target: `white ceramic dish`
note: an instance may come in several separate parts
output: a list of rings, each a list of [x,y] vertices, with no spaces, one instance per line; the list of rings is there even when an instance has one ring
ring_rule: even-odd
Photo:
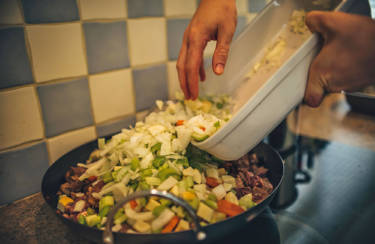
[[[292,109],[302,101],[306,85],[309,66],[318,51],[318,46],[319,39],[317,35],[311,35],[299,48],[295,50],[269,78],[258,85],[255,91],[249,92],[247,97],[235,102],[241,104],[234,112],[233,118],[217,132],[205,141],[194,144],[199,148],[208,152],[223,160],[234,160],[239,158],[254,147],[270,132],[279,124]],[[200,89],[203,94],[223,93],[233,95],[243,82],[245,76],[257,61],[263,50],[278,36],[280,31],[287,23],[293,11],[302,9],[309,10],[305,5],[306,1],[296,0],[280,0],[269,3],[245,29],[232,44],[224,74],[220,76],[214,75],[211,68],[207,69],[207,81],[200,84]],[[342,1],[333,9],[344,11],[348,4],[343,4],[349,1]]]

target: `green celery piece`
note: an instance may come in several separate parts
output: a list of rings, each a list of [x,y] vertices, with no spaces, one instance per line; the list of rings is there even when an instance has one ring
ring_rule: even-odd
[[[224,105],[223,103],[216,103],[216,107],[219,109],[222,109]]]
[[[78,221],[79,223],[84,225],[85,224],[86,224],[85,218],[81,213],[78,218]]]
[[[103,197],[102,197],[99,202],[99,211],[101,211],[104,207],[108,206],[112,207],[114,204],[114,200],[113,196],[108,195]]]
[[[175,162],[178,164],[182,164],[184,168],[188,168],[190,166],[187,158],[185,157],[181,159],[179,159]]]
[[[216,203],[217,200],[216,195],[212,193],[209,193],[208,196],[208,200],[215,201]]]
[[[135,171],[138,167],[139,169],[139,159],[137,158],[133,158],[131,162],[131,170]]]
[[[166,206],[168,206],[172,204],[172,202],[171,201],[167,199],[161,198],[160,201],[161,205]]]
[[[169,176],[178,175],[179,175],[177,171],[175,169],[171,168],[167,168],[160,170],[158,174],[158,176],[161,180],[162,181],[163,181],[169,177]]]
[[[199,199],[198,198],[194,198],[193,200],[188,201],[188,202],[194,210],[197,210],[199,205]]]
[[[92,227],[98,225],[96,224],[100,224],[101,219],[98,215],[94,214],[96,215],[92,215],[86,216],[86,218],[85,219],[88,226]]]
[[[153,215],[157,217],[161,214],[166,207],[165,205],[162,205],[155,207],[152,212]]]
[[[93,215],[97,213],[96,212],[93,208],[88,208],[87,211],[88,216],[89,215]]]
[[[139,184],[140,189],[144,190],[148,190],[151,189],[150,185],[149,185],[144,181],[140,181]]]
[[[117,219],[123,215],[124,215],[124,209],[122,208],[120,208],[116,213],[114,216],[114,219]]]
[[[158,156],[153,160],[152,164],[155,168],[159,168],[160,167],[165,163],[166,159],[166,157],[162,156]]]
[[[142,178],[149,177],[147,176],[152,176],[153,172],[152,173],[152,169],[145,169],[141,171],[140,174]]]
[[[116,182],[120,182],[127,173],[128,169],[127,167],[124,167],[119,170],[112,173],[112,175],[114,179]],[[117,172],[114,177],[113,173],[114,173]]]
[[[159,142],[155,144],[151,147],[151,152],[154,154],[156,154],[160,151],[161,147],[161,143]]]
[[[185,183],[188,188],[193,187],[194,183],[193,178],[192,176],[187,176],[187,178],[186,176],[184,180],[185,182]]]
[[[216,121],[214,124],[215,127],[218,128],[220,127],[220,121]]]
[[[134,191],[137,187],[138,187],[139,183],[137,180],[130,180],[128,184]]]
[[[104,183],[107,183],[113,181],[112,173],[109,171],[107,172],[103,175],[101,177]]]
[[[114,218],[114,222],[116,225],[121,224],[127,220],[127,216],[124,214],[122,214],[122,215],[115,219]]]
[[[203,202],[205,203],[205,204],[211,208],[215,210],[219,207],[218,206],[216,202],[211,200],[207,200]]]
[[[107,206],[103,207],[100,211],[99,209],[99,215],[101,218],[106,217],[109,212],[111,208],[111,206]]]

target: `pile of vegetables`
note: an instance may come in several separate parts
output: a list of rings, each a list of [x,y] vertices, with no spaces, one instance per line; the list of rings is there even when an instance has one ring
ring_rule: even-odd
[[[169,192],[182,198],[190,204],[202,221],[202,225],[213,223],[238,214],[255,205],[251,193],[238,199],[236,195],[236,179],[227,172],[223,166],[224,162],[191,145],[192,141],[203,141],[214,133],[230,119],[229,107],[231,102],[227,96],[206,98],[194,101],[169,101],[165,103],[156,101],[160,111],[151,113],[143,122],[137,122],[134,128],[123,129],[121,133],[114,135],[110,140],[98,139],[98,149],[91,154],[86,164],[78,163],[78,167],[74,169],[59,193],[58,211],[64,216],[85,225],[102,229],[106,222],[106,217],[108,213],[119,200],[131,193],[142,190],[155,189]],[[175,231],[181,231],[190,229],[190,218],[182,207],[174,205],[168,200],[155,197],[135,199],[127,204],[117,212],[114,218],[113,231],[149,233],[165,233]]]

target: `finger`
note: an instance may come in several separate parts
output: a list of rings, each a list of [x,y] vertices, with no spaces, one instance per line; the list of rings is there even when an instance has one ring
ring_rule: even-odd
[[[322,11],[310,11],[306,16],[306,21],[305,19],[306,24],[312,33],[316,32],[321,34],[325,40],[327,40],[332,32],[333,32],[333,29],[331,25],[332,24],[331,17],[331,13]]]
[[[307,87],[305,91],[304,99],[305,103],[312,107],[318,107],[321,103],[324,97],[325,93],[325,89],[324,85],[326,82],[323,75],[317,70],[316,65],[316,59],[311,66],[310,70],[309,71],[309,77],[307,83]]]
[[[200,79],[202,82],[205,81],[206,77],[204,66],[204,60],[202,57],[202,60],[199,71],[200,77]]]
[[[190,96],[189,98],[195,100],[198,96],[199,90],[198,83],[198,79],[200,67],[203,59],[203,52],[205,45],[205,41],[200,38],[199,35],[192,35],[192,39],[189,39],[187,52],[186,69],[187,86]]]
[[[179,83],[180,81],[180,86],[183,92],[186,99],[189,99],[190,97],[189,91],[187,86],[186,73],[186,65],[187,45],[187,40],[186,33],[189,31],[185,31],[185,32],[182,45],[180,51],[179,56],[177,60],[176,66],[178,75]]]
[[[212,60],[213,66],[213,71],[217,74],[219,75],[223,73],[227,59],[231,41],[234,33],[235,28],[235,24],[233,25],[227,24],[229,25],[225,25],[219,26],[216,46],[213,57],[213,62]]]

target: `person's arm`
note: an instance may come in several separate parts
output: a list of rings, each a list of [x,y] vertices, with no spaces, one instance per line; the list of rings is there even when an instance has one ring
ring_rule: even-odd
[[[306,23],[312,32],[320,33],[324,41],[323,46],[321,50],[310,66],[308,82],[304,100],[309,105],[315,107],[319,106],[324,97],[325,93],[345,91],[354,91],[375,83],[375,21],[368,17],[338,12],[328,12],[314,11],[307,14],[306,19]]]
[[[217,40],[217,42],[212,62],[213,71],[219,75],[223,73],[227,58],[230,44],[236,27],[237,16],[235,0],[201,0],[200,4],[184,34],[182,45],[177,62],[177,70],[181,88],[184,93],[186,99],[191,99],[195,100],[198,96],[198,87],[199,75],[202,82],[205,80],[205,73],[203,63],[203,53],[208,41]]]

